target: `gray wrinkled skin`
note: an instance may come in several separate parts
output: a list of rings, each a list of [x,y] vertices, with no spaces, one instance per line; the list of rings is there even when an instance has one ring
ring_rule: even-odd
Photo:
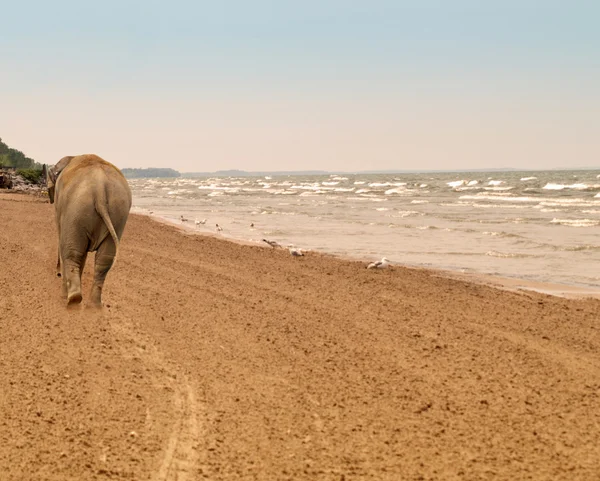
[[[47,170],[47,183],[50,200],[55,206],[55,214],[58,233],[58,252],[57,275],[62,277],[62,291],[67,300],[68,306],[79,304],[82,300],[81,285],[81,276],[88,252],[95,252],[94,282],[91,291],[91,306],[102,307],[102,290],[107,273],[113,264],[132,203],[131,191],[127,182],[118,168],[95,155],[65,156],[53,167]]]

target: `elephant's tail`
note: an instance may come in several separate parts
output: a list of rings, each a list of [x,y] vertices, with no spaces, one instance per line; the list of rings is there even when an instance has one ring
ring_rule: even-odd
[[[100,216],[104,222],[114,242],[116,247],[115,256],[113,260],[113,268],[116,261],[118,251],[119,247],[119,239],[117,235],[111,220],[107,207],[106,200],[104,199],[97,199],[96,202],[95,208],[97,212]]]

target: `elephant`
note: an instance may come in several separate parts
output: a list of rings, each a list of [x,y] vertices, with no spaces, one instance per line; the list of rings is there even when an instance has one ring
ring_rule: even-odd
[[[102,307],[102,291],[106,276],[115,261],[119,245],[132,204],[132,194],[127,181],[119,169],[112,164],[93,154],[63,157],[54,167],[45,169],[49,200],[55,207],[55,217],[58,234],[58,249],[57,276],[62,278],[62,295],[67,298],[67,307],[79,304],[83,299],[81,291],[81,277],[88,252],[96,252],[95,256],[94,279],[91,291],[91,306]]]

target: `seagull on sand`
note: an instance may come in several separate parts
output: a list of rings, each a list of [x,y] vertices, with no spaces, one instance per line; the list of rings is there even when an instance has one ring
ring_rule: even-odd
[[[304,256],[304,255],[303,251],[299,248],[298,248],[291,246],[287,248],[289,249],[289,251],[292,256]]]
[[[376,269],[381,269],[386,268],[390,265],[390,261],[386,258],[384,257],[379,261],[378,261],[371,263],[367,266],[367,269],[378,268]]]
[[[206,223],[207,219],[205,219],[201,220],[201,221],[196,218],[195,221],[196,228],[197,227],[201,226],[199,225],[204,225]]]
[[[275,241],[266,239],[263,238],[262,241],[266,243],[272,247],[272,248],[276,248],[281,247],[280,244]]]
[[[189,220],[186,218],[184,218],[183,214],[182,216],[181,214],[180,219],[183,224],[183,222],[187,222]]]
[[[216,224],[216,228],[217,232],[221,232],[223,230],[222,227],[219,226],[219,224]]]

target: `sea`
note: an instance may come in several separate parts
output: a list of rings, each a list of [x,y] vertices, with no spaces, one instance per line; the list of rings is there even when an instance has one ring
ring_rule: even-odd
[[[225,238],[261,244],[263,239],[274,240],[280,244],[368,261],[378,260],[384,257],[399,265],[450,270],[462,273],[484,274],[537,282],[588,288],[600,288],[600,170],[552,170],[548,171],[506,171],[484,172],[293,175],[269,175],[250,177],[190,177],[129,179],[133,194],[133,212],[152,215],[203,233],[217,234]]]

